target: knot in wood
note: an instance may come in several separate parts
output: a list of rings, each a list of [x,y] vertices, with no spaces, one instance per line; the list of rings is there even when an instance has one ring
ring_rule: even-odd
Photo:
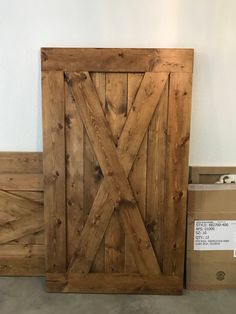
[[[72,206],[73,204],[74,203],[70,200],[67,201],[68,206]]]
[[[71,116],[68,114],[66,114],[65,117],[65,122],[69,128],[70,128],[72,121],[71,120]]]
[[[65,80],[69,87],[70,86],[71,88],[72,84],[72,80],[69,78],[69,74],[65,73],[64,74],[64,78]]]
[[[119,209],[122,210],[130,210],[134,208],[135,207],[134,203],[126,199],[121,199],[118,203]]]
[[[52,181],[56,181],[59,176],[59,172],[58,171],[54,171],[56,172],[52,175]]]
[[[93,224],[95,225],[100,221],[101,215],[97,214],[97,216],[96,214],[93,220]]]
[[[148,241],[146,241],[145,246],[145,248],[149,249],[151,247],[151,243]]]
[[[59,122],[58,124],[58,128],[61,129],[63,129],[63,127],[62,123]]]
[[[95,167],[95,177],[94,175],[95,179],[95,182],[99,182],[102,178],[103,176],[102,171],[99,165],[98,165],[96,166]]]
[[[82,72],[78,74],[78,79],[81,81],[83,81],[87,79],[87,77],[86,73],[84,73]]]
[[[183,196],[183,191],[178,191],[174,194],[173,199],[176,200],[180,200]]]
[[[9,266],[5,264],[1,264],[3,265],[0,265],[0,270],[6,270],[8,267]]]
[[[190,134],[189,133],[187,134],[181,138],[180,143],[180,147],[184,146],[189,140],[190,138]]]
[[[47,54],[43,51],[41,53],[42,62],[43,60],[44,62],[48,60],[48,58]]]
[[[59,218],[57,218],[56,223],[59,227],[62,223],[61,219]]]

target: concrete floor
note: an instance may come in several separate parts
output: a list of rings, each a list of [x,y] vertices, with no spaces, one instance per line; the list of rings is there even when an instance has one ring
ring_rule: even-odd
[[[206,314],[236,314],[236,290],[231,290],[200,292],[193,292],[185,291],[184,296],[149,296],[127,295],[91,295],[69,294],[50,294],[45,292],[44,287],[44,278],[2,278],[0,280],[0,314],[66,314],[154,314]]]

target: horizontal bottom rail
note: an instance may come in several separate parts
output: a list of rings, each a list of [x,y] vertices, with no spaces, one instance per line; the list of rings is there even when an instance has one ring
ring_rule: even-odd
[[[182,294],[183,284],[183,277],[158,275],[145,275],[120,273],[106,274],[102,273],[76,274],[52,273],[46,273],[46,284],[48,292],[68,292],[91,293],[111,293],[146,294],[173,294],[178,295]]]

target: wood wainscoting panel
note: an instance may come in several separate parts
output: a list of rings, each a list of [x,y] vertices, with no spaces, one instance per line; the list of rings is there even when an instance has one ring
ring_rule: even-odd
[[[0,276],[33,276],[44,275],[45,269],[45,252],[44,233],[43,178],[42,153],[1,152],[0,155]]]

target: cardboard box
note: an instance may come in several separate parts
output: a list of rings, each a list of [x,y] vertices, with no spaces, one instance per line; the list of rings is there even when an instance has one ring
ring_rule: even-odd
[[[195,221],[227,221],[236,220],[236,184],[211,184],[207,185],[201,184],[190,184],[188,194],[187,230],[187,247],[186,270],[186,285],[187,289],[201,290],[231,288],[236,288],[236,258],[233,250],[208,250],[209,246],[205,246],[206,250],[194,250],[194,227]],[[210,247],[215,249],[214,244],[218,244],[211,240],[209,240],[209,231],[204,231],[208,240],[202,240],[202,236],[200,241],[207,242],[202,244],[212,245]],[[215,230],[221,230],[222,226],[213,229]],[[203,226],[212,224],[208,222],[203,224]],[[209,230],[209,228],[204,227],[203,230]],[[203,231],[199,232],[201,236]]]
[[[236,167],[228,167],[202,166],[193,166],[195,167],[190,167],[190,172],[189,170],[190,178],[189,177],[190,181],[189,183],[198,184],[212,184],[216,182],[219,178],[220,176],[228,174],[236,174]]]

